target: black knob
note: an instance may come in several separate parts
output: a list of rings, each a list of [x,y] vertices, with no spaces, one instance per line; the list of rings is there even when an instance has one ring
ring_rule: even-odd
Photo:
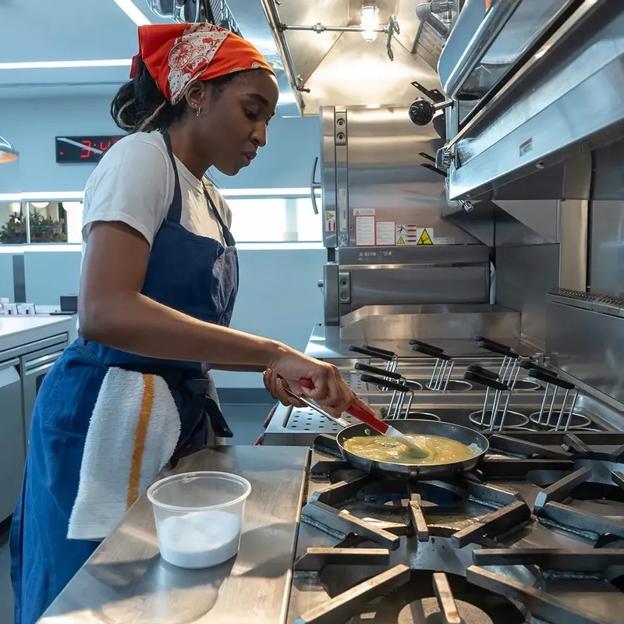
[[[426,125],[431,122],[436,111],[432,103],[422,98],[417,98],[411,105],[409,109],[409,117],[412,122],[417,125]]]

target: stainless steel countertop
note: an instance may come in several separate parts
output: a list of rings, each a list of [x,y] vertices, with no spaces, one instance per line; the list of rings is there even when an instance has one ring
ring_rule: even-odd
[[[316,324],[313,328],[305,352],[309,356],[324,360],[351,359],[355,357],[365,361],[366,357],[349,351],[349,345],[362,345],[367,341],[363,339],[341,339],[340,334],[340,328],[336,326],[326,326],[322,324]],[[474,340],[454,338],[455,339],[424,339],[443,349],[451,356],[465,356],[488,357],[491,353],[478,347]],[[394,352],[400,357],[427,357],[412,350],[407,338],[403,339],[392,338],[387,340],[372,339],[369,344]],[[532,355],[536,350],[520,342],[516,339],[499,339],[522,355]]]
[[[167,564],[159,556],[151,505],[143,495],[130,510],[121,524],[99,547],[46,612],[40,621],[46,624],[60,623],[181,624],[201,623],[220,624],[239,624],[243,622],[278,624],[285,622],[290,590],[291,574],[309,449],[297,447],[229,446],[200,451],[182,460],[173,472],[200,470],[222,470],[242,475],[252,483],[252,491],[247,501],[240,550],[237,557],[216,567],[202,570],[187,570]]]
[[[70,340],[74,337],[76,325],[76,316],[38,315],[36,316],[0,316],[0,352],[56,334],[67,332]]]

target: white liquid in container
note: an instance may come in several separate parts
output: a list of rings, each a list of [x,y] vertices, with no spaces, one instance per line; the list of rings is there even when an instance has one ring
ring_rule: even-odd
[[[215,566],[231,558],[237,553],[239,545],[241,528],[239,513],[234,514],[219,510],[208,510],[187,513],[182,515],[172,515],[162,520],[158,527],[158,533],[161,555],[168,563],[185,568],[201,568]]]

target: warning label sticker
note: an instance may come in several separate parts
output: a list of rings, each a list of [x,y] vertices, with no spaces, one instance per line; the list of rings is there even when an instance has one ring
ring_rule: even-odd
[[[417,232],[416,234],[417,240],[416,245],[434,245],[433,239],[434,235],[433,228],[417,228]]]
[[[415,225],[407,224],[396,224],[396,245],[431,245],[435,244],[434,233],[434,228],[430,227],[419,227]]]
[[[327,210],[325,213],[325,232],[336,232],[336,212]]]

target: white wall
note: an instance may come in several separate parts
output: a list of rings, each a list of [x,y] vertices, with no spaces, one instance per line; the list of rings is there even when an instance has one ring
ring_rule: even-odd
[[[0,192],[53,191],[82,190],[93,165],[85,164],[55,164],[55,135],[123,134],[109,116],[110,95],[47,98],[7,99],[0,101],[0,134],[9,139],[20,154],[18,161],[0,166]],[[282,118],[277,116],[270,122],[267,146],[260,151],[252,166],[244,169],[233,178],[211,171],[211,175],[221,188],[309,187],[312,164],[320,149],[320,128],[318,118]]]

